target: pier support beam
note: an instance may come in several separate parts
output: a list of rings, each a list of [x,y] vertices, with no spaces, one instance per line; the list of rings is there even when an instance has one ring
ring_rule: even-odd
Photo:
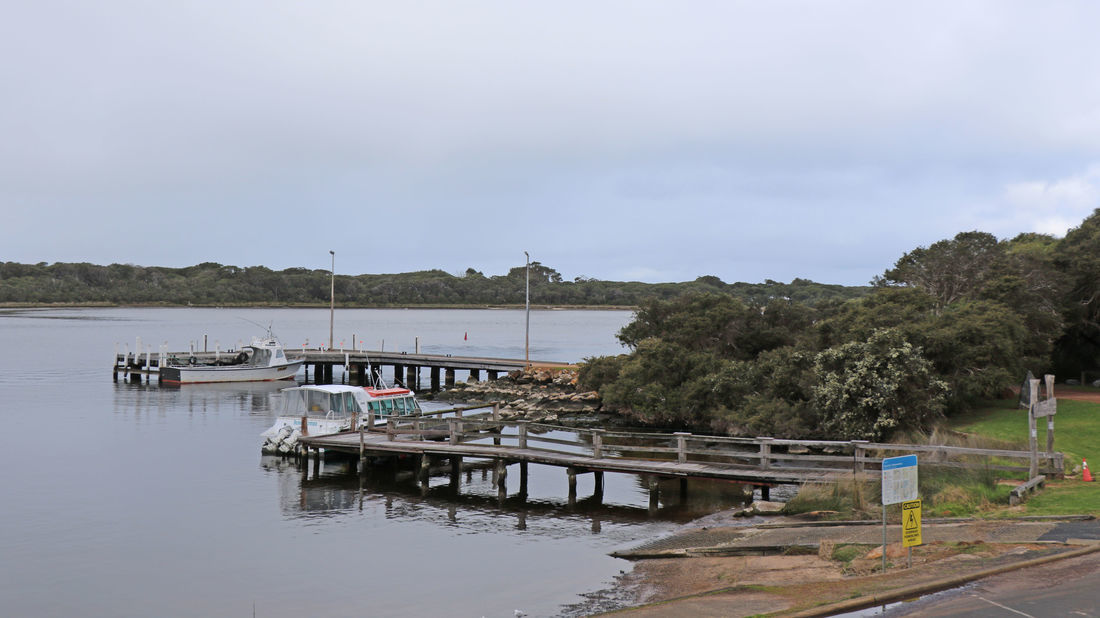
[[[593,495],[597,503],[602,503],[604,491],[604,475],[603,471],[594,471],[594,491]]]
[[[507,487],[506,483],[507,473],[507,462],[502,459],[497,459],[495,467],[494,476],[497,487],[498,497],[498,502],[503,502],[507,496]]]
[[[766,485],[760,485],[761,499],[763,501],[770,501],[770,486]]]
[[[425,488],[429,485],[431,461],[431,457],[426,454],[417,455],[417,481]]]
[[[438,392],[440,389],[440,368],[436,366],[430,367],[430,390],[433,392]]]
[[[457,490],[460,484],[462,461],[462,457],[456,456],[452,456],[450,459],[450,484],[453,489]]]
[[[647,477],[649,493],[649,513],[654,514],[659,510],[659,478],[655,475],[651,475]]]
[[[494,370],[487,370],[487,380],[490,381],[495,381],[498,377],[498,371]]]
[[[403,376],[404,366],[400,364],[395,364],[393,373],[394,377],[394,384],[395,386],[399,384],[403,385],[404,380]]]
[[[417,384],[417,376],[420,368],[412,365],[406,367],[406,375],[404,385],[407,388],[414,389],[414,390],[418,388]]]
[[[528,493],[528,462],[522,460],[519,465],[520,469],[520,480],[519,495],[521,500],[526,500]]]
[[[445,371],[445,388],[453,388],[455,385],[455,370],[448,367]]]
[[[572,467],[567,467],[568,489],[568,503],[571,507],[576,505],[577,493],[577,470]]]
[[[471,382],[480,382],[480,370],[476,369],[470,369],[468,381]]]

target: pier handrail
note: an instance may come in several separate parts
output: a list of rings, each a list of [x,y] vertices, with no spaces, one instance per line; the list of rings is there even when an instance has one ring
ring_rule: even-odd
[[[453,445],[491,440],[494,447],[525,449],[573,455],[586,455],[596,459],[608,458],[653,461],[666,461],[767,469],[774,466],[789,471],[837,471],[850,469],[857,473],[878,470],[882,457],[872,457],[868,453],[927,453],[933,456],[926,465],[954,468],[972,468],[1026,473],[1029,467],[994,463],[998,460],[1030,460],[1029,451],[933,445],[874,443],[860,440],[842,441],[777,439],[769,437],[741,438],[686,433],[653,433],[577,428],[518,420],[500,420],[499,405],[487,404],[435,412],[439,414],[455,412],[455,416],[447,418],[392,417],[388,419],[386,432],[389,440],[407,440],[444,439]],[[1047,465],[1047,473],[1062,474],[1063,453],[1039,453],[1039,459]],[[489,407],[494,406],[493,415],[462,416],[465,410]],[[823,454],[789,452],[790,447],[823,450]],[[577,436],[574,440],[545,435],[552,432],[568,432]],[[981,457],[985,461],[948,460],[960,457]]]

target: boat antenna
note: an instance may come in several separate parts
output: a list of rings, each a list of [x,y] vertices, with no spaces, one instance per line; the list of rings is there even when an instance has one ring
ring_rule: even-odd
[[[385,389],[387,387],[382,377],[381,370],[375,372],[370,361],[368,354],[364,350],[364,356],[367,362],[367,371],[373,387],[377,389]]]
[[[236,317],[250,323],[256,326],[266,330],[268,338],[275,339],[277,338],[272,329],[273,325],[273,321],[269,321],[266,327],[264,324],[256,322],[250,319],[239,316]]]

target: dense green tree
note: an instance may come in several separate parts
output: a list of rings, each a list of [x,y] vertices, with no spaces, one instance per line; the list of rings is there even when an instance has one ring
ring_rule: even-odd
[[[814,360],[815,383],[812,389],[812,406],[821,419],[821,426],[829,436],[844,439],[884,440],[898,430],[927,428],[942,415],[948,390],[948,384],[937,377],[933,364],[923,357],[919,348],[911,344],[900,331],[891,329],[876,331],[867,341],[853,341],[822,351]]]
[[[1100,209],[1097,209],[1077,227],[1069,231],[1056,249],[1054,261],[1067,278],[1067,289],[1063,305],[1066,326],[1064,334],[1058,340],[1054,357],[1058,373],[1074,375],[1084,370],[1093,370],[1100,366]]]
[[[762,307],[749,305],[731,296],[706,293],[690,293],[671,300],[650,299],[642,302],[635,314],[635,319],[620,331],[619,338],[624,344],[633,347],[646,338],[658,338],[694,349],[705,350],[727,359],[750,359],[765,351],[793,343],[812,324],[813,312],[808,306],[775,299]]]
[[[939,241],[926,248],[920,247],[905,254],[876,282],[881,285],[905,285],[923,289],[935,299],[937,310],[962,299],[976,297],[990,279],[996,275],[1005,257],[1004,249],[993,235],[982,232],[973,231],[958,234],[952,239]]]

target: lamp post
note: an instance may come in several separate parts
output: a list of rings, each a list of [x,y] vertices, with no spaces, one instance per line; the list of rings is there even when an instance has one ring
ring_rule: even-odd
[[[529,275],[530,265],[530,257],[528,252],[524,251],[526,258],[526,274],[525,297],[526,327],[525,325],[525,368],[530,370],[529,351],[530,299],[530,279]]]
[[[333,250],[328,251],[332,257],[332,268],[330,272],[331,277],[330,282],[330,334],[329,349],[333,349],[333,343],[334,339],[333,335],[334,327],[334,258],[335,254]]]

